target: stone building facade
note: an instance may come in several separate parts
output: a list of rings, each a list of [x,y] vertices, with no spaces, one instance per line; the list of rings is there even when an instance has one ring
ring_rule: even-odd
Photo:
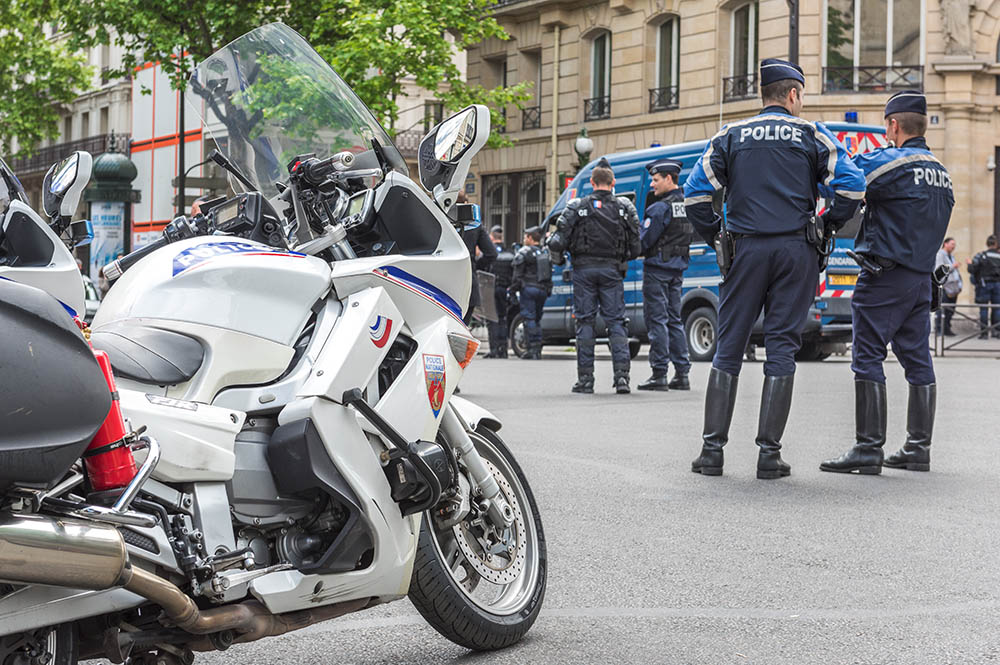
[[[493,11],[512,39],[485,41],[468,52],[468,72],[470,83],[535,82],[535,97],[524,110],[506,109],[512,147],[483,151],[473,165],[472,199],[482,204],[485,224],[503,224],[509,239],[542,218],[577,167],[575,140],[584,126],[595,144],[591,156],[708,138],[725,122],[755,114],[760,108],[755,69],[761,57],[789,57],[789,10],[785,0],[582,0],[504,0]],[[851,111],[862,124],[882,124],[883,103],[893,90],[913,87],[927,92],[930,118],[928,143],[953,174],[956,204],[949,233],[958,241],[961,260],[983,247],[986,236],[1000,229],[1000,177],[995,167],[1000,160],[1000,0],[800,0],[799,61],[807,77],[805,118],[843,122]]]

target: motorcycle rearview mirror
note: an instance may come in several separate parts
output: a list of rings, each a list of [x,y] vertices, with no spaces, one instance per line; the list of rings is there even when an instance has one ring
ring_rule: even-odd
[[[93,157],[87,151],[77,151],[59,163],[52,166],[47,173],[43,181],[43,209],[50,220],[68,221],[76,211],[84,189],[90,181],[93,164]]]
[[[468,174],[472,159],[485,144],[490,134],[490,113],[488,108],[482,105],[472,105],[444,120],[432,129],[421,142],[418,151],[418,166],[421,183],[433,196],[438,205],[446,212],[452,208]]]

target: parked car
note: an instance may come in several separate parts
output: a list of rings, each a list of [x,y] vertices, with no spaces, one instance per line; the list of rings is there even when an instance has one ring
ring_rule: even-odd
[[[802,348],[797,356],[798,360],[823,360],[832,353],[844,350],[851,337],[850,299],[860,268],[845,254],[853,245],[861,219],[858,214],[839,234],[827,270],[821,273],[816,292],[816,300],[804,327]],[[700,241],[691,245],[691,262],[684,276],[682,308],[691,360],[706,361],[713,359],[716,343],[720,275],[713,248]],[[706,147],[706,140],[605,155],[616,174],[616,195],[628,197],[641,212],[656,200],[650,189],[650,177],[644,166],[657,159],[670,158],[682,161],[681,185]],[[572,304],[571,259],[566,264],[554,268],[552,294],[546,302],[542,321],[543,345],[569,345],[575,338]],[[643,262],[641,258],[629,262],[625,280],[625,298],[630,337],[630,350],[634,358],[648,338],[642,310],[642,292]],[[831,132],[853,153],[870,151],[885,145],[884,128],[850,123],[825,123]],[[596,158],[577,174],[548,213],[545,223],[551,231],[569,200],[591,193],[590,175],[597,162]],[[524,347],[523,323],[515,306],[508,312],[511,345],[518,354]],[[755,325],[747,351],[751,353],[763,342],[762,317]],[[598,335],[607,335],[600,317],[597,322]]]
[[[84,319],[87,324],[91,323],[101,303],[101,296],[98,288],[90,277],[83,275],[82,277],[84,285],[86,309]]]

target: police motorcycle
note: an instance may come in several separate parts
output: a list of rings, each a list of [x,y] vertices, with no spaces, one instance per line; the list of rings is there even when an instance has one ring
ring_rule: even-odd
[[[514,644],[529,630],[542,608],[548,563],[541,521],[528,481],[499,434],[498,418],[452,393],[479,344],[460,321],[472,278],[468,255],[455,226],[455,196],[489,131],[488,109],[473,105],[436,126],[419,145],[420,178],[430,197],[409,179],[396,149],[362,102],[297,33],[280,23],[255,29],[205,60],[191,78],[222,153],[215,156],[243,186],[235,197],[168,224],[161,239],[105,267],[109,279],[121,273],[95,318],[90,336],[96,355],[108,359],[107,386],[54,301],[35,290],[16,301],[23,330],[10,333],[24,365],[31,367],[30,330],[48,316],[47,373],[17,378],[23,392],[50,392],[34,409],[33,430],[13,439],[0,432],[0,489],[0,663],[67,663],[102,657],[116,663],[191,663],[195,652],[223,650],[408,596],[425,619],[446,638],[473,650],[499,649]],[[122,427],[109,437],[101,434],[114,413]]]

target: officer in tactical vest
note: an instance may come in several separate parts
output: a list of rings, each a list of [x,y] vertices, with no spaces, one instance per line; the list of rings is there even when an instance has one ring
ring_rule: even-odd
[[[651,176],[653,193],[662,198],[648,207],[640,231],[641,243],[644,260],[642,291],[644,318],[650,343],[649,360],[653,373],[651,378],[638,386],[638,390],[690,390],[688,376],[690,364],[683,322],[681,318],[681,302],[683,275],[689,264],[689,250],[693,228],[687,220],[683,190],[677,185],[682,165],[678,160],[664,159],[646,165]],[[674,379],[668,382],[667,374],[670,362],[674,363]]]
[[[504,248],[502,226],[493,226],[490,232],[491,239],[498,254],[490,270],[495,276],[494,296],[498,320],[495,322],[489,321],[487,325],[490,350],[486,357],[491,358],[508,358],[508,322],[507,318],[508,302],[508,290],[512,282],[514,251]]]
[[[614,196],[614,174],[607,160],[602,158],[592,173],[590,182],[594,192],[584,197],[570,200],[557,222],[557,229],[548,242],[555,261],[562,263],[562,253],[568,250],[572,259],[573,304],[576,327],[578,380],[571,390],[577,393],[594,393],[595,320],[599,310],[607,326],[611,346],[615,389],[618,394],[629,393],[630,359],[625,321],[624,280],[628,262],[640,254],[639,223],[637,212],[629,200]]]
[[[531,227],[525,231],[524,244],[515,255],[513,261],[513,277],[511,289],[517,291],[520,311],[524,321],[526,349],[521,358],[526,359],[541,359],[542,337],[541,321],[545,302],[552,289],[552,269],[548,250],[541,245],[542,235],[540,227]]]
[[[987,250],[978,253],[969,261],[968,270],[975,289],[975,302],[979,304],[987,304],[1000,305],[1000,249],[995,235],[990,235],[987,239]],[[980,310],[980,339],[987,339],[992,325],[992,337],[1000,337],[1000,328],[995,327],[1000,323],[1000,308],[990,309],[983,306]]]
[[[692,464],[692,471],[706,475],[723,474],[723,446],[727,443],[742,361],[752,328],[762,309],[767,360],[756,442],[759,447],[757,478],[768,479],[788,476],[791,468],[780,457],[781,439],[790,409],[795,368],[794,357],[801,345],[801,331],[817,288],[819,268],[819,247],[825,246],[822,225],[836,230],[852,217],[864,193],[865,179],[844,148],[823,125],[799,118],[803,103],[804,79],[801,68],[790,62],[767,58],[760,65],[761,92],[765,107],[759,115],[724,126],[712,139],[684,183],[688,218],[700,236],[715,247],[725,279],[720,288],[717,347],[707,387],[702,453]],[[832,189],[834,202],[821,221],[814,214],[820,184]],[[721,219],[713,209],[712,194],[722,190],[726,201]]]
[[[902,91],[890,97],[885,108],[886,139],[894,146],[857,156],[853,159],[867,177],[866,207],[855,247],[862,269],[852,297],[853,338],[852,369],[855,375],[856,444],[843,456],[821,463],[822,471],[846,473],[878,474],[884,466],[921,471],[929,471],[929,455],[936,404],[935,376],[928,343],[933,282],[937,251],[946,233],[954,203],[952,184],[948,171],[931,152],[924,137],[927,128],[926,97],[918,91]],[[883,460],[883,446],[886,440],[887,402],[883,365],[890,342],[909,385],[906,441],[900,450]]]

